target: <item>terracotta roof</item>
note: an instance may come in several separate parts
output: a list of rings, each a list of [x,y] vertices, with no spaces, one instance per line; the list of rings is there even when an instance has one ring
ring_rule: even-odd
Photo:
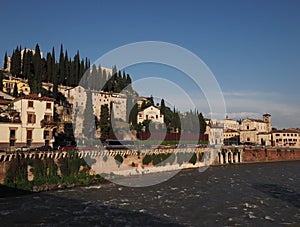
[[[55,99],[53,98],[48,97],[44,96],[39,97],[39,95],[37,94],[28,94],[30,95],[25,95],[17,98],[12,101],[14,102],[24,99],[36,100],[45,101],[55,101]]]

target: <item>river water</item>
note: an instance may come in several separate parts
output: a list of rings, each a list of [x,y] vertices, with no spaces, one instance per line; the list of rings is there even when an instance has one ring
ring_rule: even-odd
[[[299,161],[291,162],[249,164],[220,166],[211,167],[202,173],[195,169],[186,170],[182,171],[168,181],[153,186],[139,188],[127,187],[112,183],[47,192],[0,198],[0,220],[1,226],[9,226],[13,225],[24,226],[51,226],[55,225],[64,226],[189,226],[274,226],[283,225],[300,226],[300,176]]]

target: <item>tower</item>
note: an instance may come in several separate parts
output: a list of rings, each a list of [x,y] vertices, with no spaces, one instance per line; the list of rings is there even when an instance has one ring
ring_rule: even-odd
[[[272,129],[271,120],[271,115],[267,113],[263,115],[263,120],[267,125],[267,130],[269,133]]]

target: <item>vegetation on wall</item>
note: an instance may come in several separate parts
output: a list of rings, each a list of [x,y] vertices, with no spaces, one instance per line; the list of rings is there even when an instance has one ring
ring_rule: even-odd
[[[9,162],[9,166],[6,172],[4,181],[4,185],[13,188],[25,190],[33,190],[34,187],[41,187],[52,184],[53,188],[58,187],[58,185],[66,185],[75,184],[73,185],[90,184],[94,180],[94,176],[91,176],[89,173],[90,168],[87,164],[84,159],[78,157],[78,155],[75,151],[71,151],[67,157],[58,159],[56,163],[53,159],[48,158],[42,160],[38,158],[32,159],[18,159],[20,158],[13,159]],[[29,167],[34,176],[32,181],[28,181],[28,167]]]

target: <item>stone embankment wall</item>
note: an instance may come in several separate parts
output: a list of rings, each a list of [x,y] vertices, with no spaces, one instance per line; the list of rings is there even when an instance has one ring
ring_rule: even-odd
[[[106,174],[129,175],[133,175],[174,170],[189,168],[194,168],[205,167],[211,165],[220,165],[244,163],[262,162],[281,161],[300,160],[300,149],[278,148],[248,147],[222,147],[217,150],[206,148],[191,148],[169,149],[160,149],[136,151],[137,150],[121,150],[99,151],[95,150],[89,151],[79,151],[78,156],[85,159],[88,165],[91,165],[91,174]],[[44,159],[48,158],[56,160],[63,158],[68,157],[68,152],[55,151],[51,152],[47,152],[29,153],[25,152],[12,154],[0,154],[0,183],[3,183],[4,177],[10,161],[17,158],[22,159]],[[153,161],[143,165],[143,159],[147,155],[169,154],[174,156],[158,165],[153,165]],[[189,159],[195,152],[196,156],[196,162],[192,163],[187,160],[183,161],[179,159],[179,154],[183,153],[190,154]],[[122,163],[118,163],[116,159],[117,154],[122,157]]]

